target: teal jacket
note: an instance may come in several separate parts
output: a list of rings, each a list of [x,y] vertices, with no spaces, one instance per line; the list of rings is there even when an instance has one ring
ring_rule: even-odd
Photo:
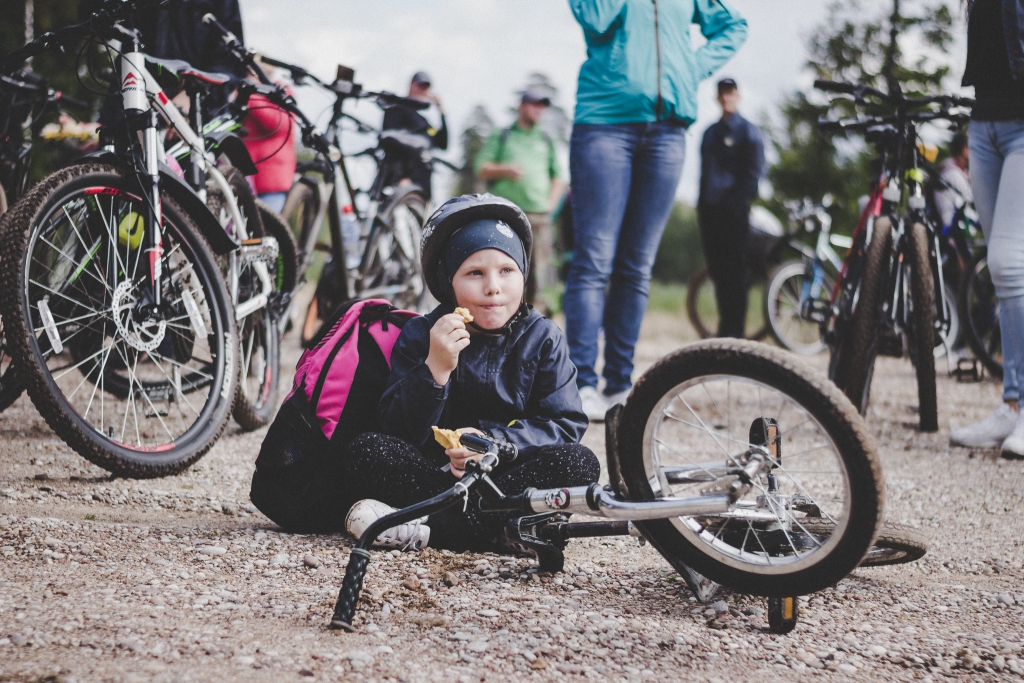
[[[689,126],[697,117],[697,87],[700,81],[711,76],[746,41],[747,22],[723,0],[569,0],[570,6],[584,33],[588,56],[579,73],[575,122],[587,124],[641,123],[662,120],[678,120]],[[708,42],[695,51],[690,42],[690,26],[697,23]]]

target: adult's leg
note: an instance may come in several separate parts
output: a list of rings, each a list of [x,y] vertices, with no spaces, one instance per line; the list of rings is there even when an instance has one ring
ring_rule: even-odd
[[[553,238],[551,221],[547,214],[535,213],[526,213],[531,224],[533,236],[532,254],[527,285],[527,301],[546,315],[549,311],[549,306],[546,297],[547,291],[551,286],[555,279],[553,272]]]
[[[287,196],[287,192],[274,192],[270,193],[265,193],[260,195],[259,198],[271,208],[275,212],[280,213],[283,209]]]
[[[679,184],[685,153],[685,128],[669,123],[646,124],[633,160],[629,196],[616,248],[607,305],[603,318],[605,333],[605,365],[603,373],[606,380],[605,394],[618,393],[630,388],[635,347],[648,301],[652,269],[663,231],[674,202],[675,192]]]
[[[574,233],[574,253],[567,277],[563,308],[565,312],[567,339],[571,358],[578,371],[577,383],[580,387],[597,386],[598,378],[595,369],[598,350],[598,336],[605,310],[606,290],[629,196],[633,173],[633,156],[642,124],[612,125],[593,125],[577,124],[573,128],[570,146],[570,166],[572,178],[572,202]]]
[[[1020,191],[1024,178],[1024,122],[997,122],[993,127],[996,143],[995,150],[1003,159],[991,222],[987,237],[989,268],[999,301],[1004,363],[1004,368],[1013,367],[1010,373],[1004,373],[1004,401],[1020,400],[1019,374],[1024,365],[1024,196]]]

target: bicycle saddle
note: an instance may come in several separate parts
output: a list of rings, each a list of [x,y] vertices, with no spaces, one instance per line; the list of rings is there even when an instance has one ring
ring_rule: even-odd
[[[221,85],[230,81],[233,77],[225,73],[203,71],[194,67],[184,60],[166,59],[145,55],[147,68],[153,67],[154,75],[158,77],[162,72],[175,74],[179,80],[193,79],[205,83],[215,85]]]

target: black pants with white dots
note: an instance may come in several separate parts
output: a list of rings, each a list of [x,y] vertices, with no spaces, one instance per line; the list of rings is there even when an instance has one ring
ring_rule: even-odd
[[[420,453],[417,449],[399,438],[377,433],[367,433],[356,438],[348,447],[343,468],[348,485],[363,498],[375,499],[397,508],[409,506],[445,492],[455,484],[456,478]],[[600,475],[600,465],[592,450],[580,444],[564,444],[524,450],[515,462],[491,475],[491,479],[506,496],[518,494],[529,488],[554,488],[586,485],[597,481]],[[494,549],[493,542],[512,515],[508,513],[482,512],[469,505],[465,512],[458,506],[430,516],[427,523],[431,530],[429,546],[457,551],[486,551]]]

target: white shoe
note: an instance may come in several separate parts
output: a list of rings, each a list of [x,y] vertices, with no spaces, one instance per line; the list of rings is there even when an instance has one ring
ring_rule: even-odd
[[[589,386],[585,386],[578,390],[582,401],[583,411],[592,422],[603,422],[608,409],[605,397],[599,393],[596,387]]]
[[[958,446],[981,448],[997,448],[1014,432],[1018,419],[1018,414],[1004,402],[986,419],[974,424],[950,431],[950,444]]]
[[[1002,443],[1001,448],[1001,457],[1011,459],[1024,459],[1024,413],[1018,416],[1013,430]]]
[[[428,546],[430,529],[426,524],[427,516],[383,531],[373,542],[374,547],[396,548],[402,550],[420,550]],[[358,540],[373,522],[396,511],[396,509],[379,501],[368,499],[364,499],[354,504],[347,514],[345,521],[346,531]]]
[[[617,393],[609,395],[607,394],[603,395],[606,405],[608,409],[618,404],[625,405],[627,399],[632,389],[627,389]]]

